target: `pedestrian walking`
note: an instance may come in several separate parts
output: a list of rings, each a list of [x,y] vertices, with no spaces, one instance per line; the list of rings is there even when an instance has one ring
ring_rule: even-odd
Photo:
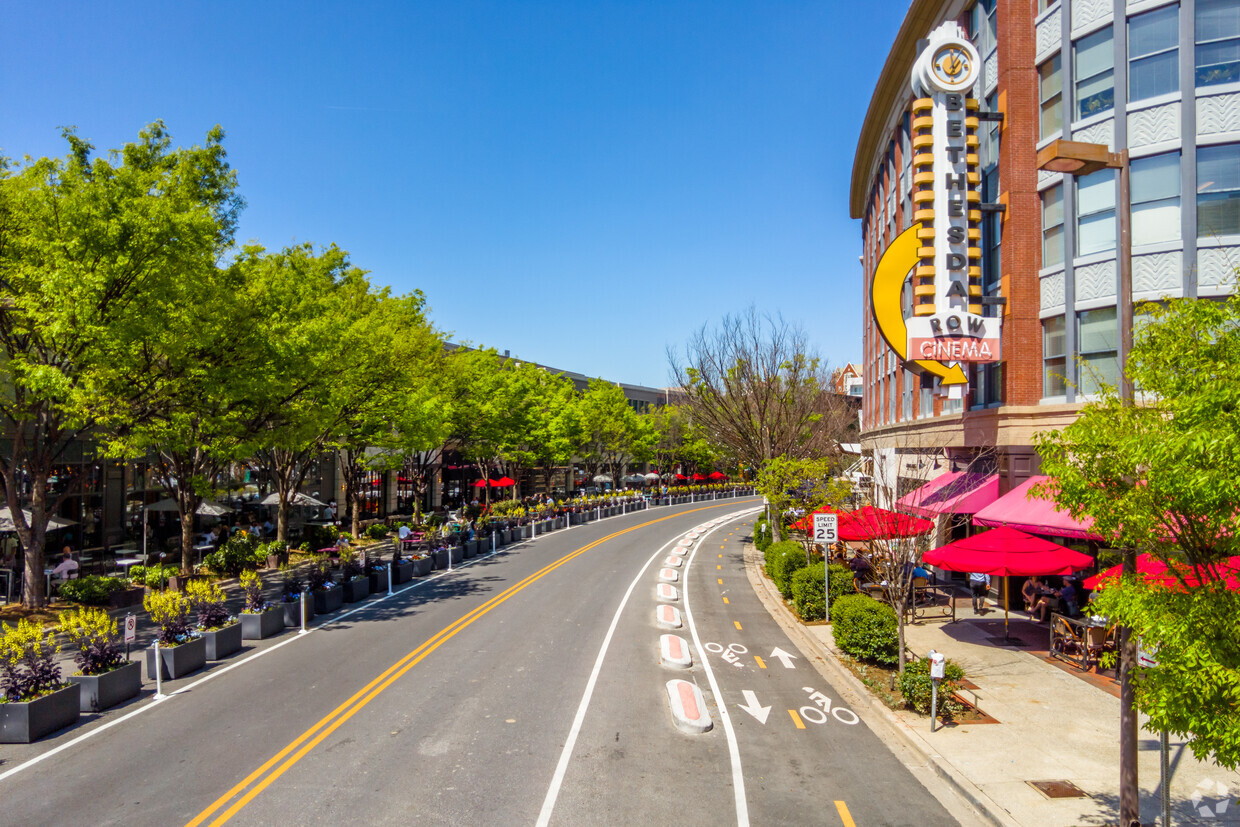
[[[969,580],[972,597],[972,602],[974,613],[982,613],[985,599],[989,592],[991,581],[989,574],[975,572],[969,574]]]

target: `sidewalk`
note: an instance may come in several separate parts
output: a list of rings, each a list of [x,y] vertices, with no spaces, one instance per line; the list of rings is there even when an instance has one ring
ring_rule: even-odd
[[[966,604],[953,623],[926,621],[906,627],[907,646],[922,655],[933,648],[959,663],[976,689],[980,709],[998,722],[941,727],[931,734],[929,719],[910,711],[880,710],[888,726],[875,729],[879,737],[911,748],[996,823],[1053,827],[1060,825],[1105,825],[1118,823],[1118,696],[1111,681],[1086,678],[1071,666],[1049,662],[1030,647],[1005,647],[991,640],[1003,635],[1003,610],[992,610],[979,619]],[[1240,824],[1240,774],[1195,759],[1179,738],[1171,737],[1172,817],[1173,824]],[[1161,820],[1159,735],[1140,729],[1139,768],[1142,823],[1155,824]],[[865,694],[868,690],[840,663],[829,625],[801,626],[826,656],[834,678]],[[1029,784],[1041,781],[1071,781],[1085,796],[1051,799]],[[1045,627],[1035,627],[1021,616],[1013,616],[1012,630],[1036,643],[1046,636]],[[768,593],[767,610],[786,613],[786,620],[796,622],[768,580],[758,573]],[[745,555],[751,566],[757,566],[757,554]]]

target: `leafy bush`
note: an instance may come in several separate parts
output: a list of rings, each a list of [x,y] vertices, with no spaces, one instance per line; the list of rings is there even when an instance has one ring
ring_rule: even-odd
[[[76,603],[92,606],[100,606],[109,604],[109,596],[112,592],[124,589],[126,585],[125,581],[118,578],[95,576],[85,576],[72,580],[68,580],[60,585],[60,595],[63,599]]]
[[[304,541],[309,544],[310,550],[315,551],[334,546],[339,535],[339,529],[333,525],[326,526],[306,526],[303,532]]]
[[[899,687],[907,705],[920,713],[928,715],[931,711],[932,681],[929,675],[929,661],[923,659],[907,663],[903,674],[899,680]],[[959,685],[965,674],[963,669],[951,659],[945,663],[945,678],[940,681],[938,696],[937,713],[945,719],[951,719],[959,716],[964,711],[964,705],[952,697],[952,693],[959,689]]]
[[[59,614],[61,629],[78,650],[74,658],[82,675],[99,675],[115,670],[125,664],[116,621],[100,608],[79,608]]]
[[[755,523],[753,533],[755,547],[761,552],[765,552],[773,542],[769,524],[766,515],[761,515]]]
[[[791,582],[791,595],[794,608],[802,620],[823,620],[825,615],[824,586],[825,571],[822,563],[802,567],[793,574]]]
[[[192,610],[196,612],[198,628],[205,630],[215,630],[226,626],[232,619],[225,605],[225,594],[216,584],[201,580],[192,580],[187,586],[185,596]]]
[[[331,575],[331,562],[326,554],[314,554],[311,559],[310,569],[308,573],[308,587],[313,592],[329,588],[333,585]]]
[[[894,610],[887,604],[864,595],[847,595],[839,599],[832,607],[832,621],[835,641],[842,651],[856,659],[889,666],[898,663],[898,644],[897,621]]]
[[[133,584],[154,589],[162,589],[166,587],[171,576],[178,574],[180,570],[178,566],[169,564],[157,564],[150,566],[135,565],[131,567],[127,577]]]
[[[791,580],[794,573],[807,565],[804,551],[799,544],[791,541],[781,541],[770,546],[765,553],[766,572],[784,597],[789,597],[791,593]]]
[[[271,556],[278,556],[282,561],[287,560],[288,545],[285,541],[273,540],[268,542],[262,543],[256,548],[256,558],[261,560],[265,563],[267,558]]]
[[[834,607],[836,601],[847,595],[856,594],[854,574],[850,568],[841,564],[831,564],[829,568],[830,576],[829,584],[831,603]]]
[[[359,562],[356,552],[347,547],[340,549],[340,555],[342,574],[342,580],[346,582],[363,574],[363,567]]]
[[[506,516],[516,514],[523,511],[523,507],[519,500],[512,499],[495,502],[491,504],[490,513],[498,517]]]
[[[382,540],[388,535],[389,531],[388,526],[377,523],[370,526],[366,529],[366,536],[373,540]]]
[[[184,595],[176,591],[156,591],[147,593],[144,597],[144,607],[153,623],[160,627],[159,638],[160,643],[169,646],[174,646],[187,642],[191,639],[191,624],[189,619],[190,605]]]
[[[260,613],[268,609],[269,605],[263,596],[263,585],[260,576],[254,571],[247,571],[242,573],[240,581],[246,599],[244,611],[250,613]]]
[[[63,687],[61,668],[53,659],[60,649],[55,642],[55,630],[44,632],[39,622],[19,618],[16,628],[5,623],[0,630],[0,689],[4,694],[6,701],[17,702],[33,700]]]
[[[211,570],[224,576],[237,576],[243,571],[265,565],[266,561],[266,553],[260,551],[260,545],[253,535],[246,533],[238,533],[229,538],[217,552],[207,555],[204,561]]]
[[[299,600],[303,590],[303,581],[299,574],[294,570],[285,565],[282,569],[281,601],[287,603],[296,602]]]

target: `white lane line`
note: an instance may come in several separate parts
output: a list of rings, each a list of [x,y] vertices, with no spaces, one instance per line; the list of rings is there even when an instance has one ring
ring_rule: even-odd
[[[698,653],[698,659],[703,667],[713,693],[727,739],[730,755],[734,793],[738,827],[748,827],[749,820],[739,748],[732,723],[708,657],[701,642],[691,608],[690,593],[688,586],[689,575],[699,549],[703,547],[716,529],[712,529],[703,536],[688,558],[682,587],[685,615],[693,641]],[[739,518],[742,514],[735,514],[733,519]]]
[[[292,635],[287,639],[256,652],[241,660],[213,670],[201,678],[172,692],[160,699],[150,698],[146,704],[30,759],[0,774],[0,782],[36,765],[44,760],[67,750],[119,724],[154,708],[168,699],[189,691],[223,674],[266,655],[295,641],[306,639],[310,634],[340,621],[356,613],[365,611],[383,601],[416,588],[423,586],[503,552],[498,549],[494,552],[476,556],[473,560],[455,565],[452,571],[442,571],[437,574],[424,578],[390,594],[381,595],[363,605],[338,615],[312,628],[307,629],[307,635]]]
[[[536,823],[537,827],[545,827],[549,824],[569,763],[609,646],[624,610],[635,589],[647,571],[658,558],[665,553],[665,549],[675,541],[675,536],[652,554],[636,575],[624,595],[617,609],[609,628],[604,638],[558,762],[540,813]]]

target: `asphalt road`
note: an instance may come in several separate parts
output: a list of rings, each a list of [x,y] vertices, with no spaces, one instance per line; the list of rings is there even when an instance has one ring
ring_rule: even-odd
[[[942,807],[836,696],[765,613],[746,579],[740,552],[749,517],[716,529],[687,549],[676,586],[694,666],[683,672],[660,663],[656,584],[669,549],[694,526],[757,506],[752,499],[678,506],[616,517],[525,542],[361,608],[302,637],[292,632],[166,687],[167,700],[143,699],[31,747],[0,747],[0,824],[309,824],[349,822],[451,824],[642,824],[670,820],[687,824],[955,824]],[[702,735],[679,732],[669,712],[665,683],[683,677],[702,688],[714,727]]]

